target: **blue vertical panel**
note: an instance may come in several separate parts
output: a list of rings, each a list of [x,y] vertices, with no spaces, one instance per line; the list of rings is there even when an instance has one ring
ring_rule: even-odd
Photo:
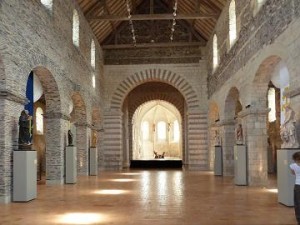
[[[33,99],[34,95],[33,91],[34,92],[33,88],[34,84],[33,85],[34,80],[33,76],[33,72],[31,72],[28,78],[26,90],[26,97],[29,101],[29,102],[26,106],[25,104],[25,109],[29,111],[29,115],[33,116],[34,110],[34,104]]]

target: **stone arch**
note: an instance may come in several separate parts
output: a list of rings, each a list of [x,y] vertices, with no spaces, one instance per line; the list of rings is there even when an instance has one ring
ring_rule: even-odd
[[[71,97],[73,102],[73,107],[74,107],[72,112],[71,113],[71,117],[73,118],[74,122],[80,124],[87,123],[87,121],[86,108],[85,103],[80,93],[78,92],[74,92]]]
[[[268,85],[271,79],[271,76],[279,62],[283,59],[276,55],[272,55],[268,57],[259,65],[252,84],[252,88],[251,105],[255,106],[257,108],[266,108],[267,106],[267,97]]]
[[[200,107],[199,98],[193,88],[188,82],[188,81],[179,75],[169,70],[152,68],[134,74],[124,79],[115,90],[112,95],[110,102],[110,109],[106,110],[104,116],[104,133],[105,137],[104,144],[104,148],[103,165],[105,169],[119,169],[123,166],[123,162],[130,157],[124,154],[125,150],[127,153],[128,145],[128,128],[127,130],[128,122],[128,112],[123,111],[123,104],[131,90],[140,85],[152,82],[163,83],[167,84],[175,88],[183,96],[185,108],[184,114],[185,128],[185,150],[184,163],[187,168],[204,170],[208,169],[207,121],[207,112],[200,111]]]
[[[56,113],[61,113],[61,100],[58,86],[56,81],[54,77],[50,71],[46,68],[41,66],[38,66],[33,69],[34,74],[38,77],[42,85],[44,91],[46,102],[47,102],[46,113]]]
[[[133,147],[132,139],[133,141],[132,133],[133,133],[131,124],[133,116],[138,107],[147,102],[154,100],[162,100],[167,102],[171,104],[179,111],[181,118],[181,124],[182,132],[181,130],[182,137],[184,137],[185,132],[185,109],[186,111],[184,98],[182,95],[177,89],[170,85],[165,83],[157,82],[149,82],[145,83],[139,85],[130,91],[126,99],[130,99],[127,105],[128,107],[128,117],[129,125],[128,129],[129,141],[129,158],[132,159],[132,145]],[[181,146],[184,151],[184,138],[180,139],[182,139]],[[153,90],[165,90],[163,91],[151,91]],[[130,100],[132,96],[134,96],[133,100]],[[125,104],[123,104],[123,112],[124,110]]]
[[[124,100],[128,93],[134,88],[141,84],[149,82],[161,82],[166,83],[176,88],[184,97],[187,104],[188,109],[192,110],[198,108],[199,106],[198,96],[189,83],[182,77],[174,72],[163,69],[159,69],[153,68],[155,69],[150,69],[136,73],[128,77],[119,84],[113,95],[111,99],[111,109],[121,109]]]
[[[240,100],[239,90],[235,87],[232,87],[229,91],[225,100],[224,115],[226,120],[230,120],[235,119],[236,116],[237,118],[237,113],[241,111],[242,110],[242,106]]]
[[[65,131],[62,127],[62,124],[64,124],[65,119],[62,114],[61,103],[61,97],[58,84],[55,79],[55,76],[46,68],[42,66],[37,66],[31,71],[36,75],[40,81],[42,85],[45,98],[46,102],[46,112],[44,116],[45,120],[46,156],[46,184],[62,184],[64,177],[64,157],[65,135]]]

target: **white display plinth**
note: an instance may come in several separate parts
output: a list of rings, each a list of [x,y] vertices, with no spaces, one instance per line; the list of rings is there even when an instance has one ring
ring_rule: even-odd
[[[13,201],[20,202],[26,202],[35,199],[37,196],[37,155],[36,151],[14,151],[13,154]]]
[[[90,159],[90,161],[89,166],[90,164],[89,171],[89,175],[93,176],[97,176],[98,172],[98,165],[97,148],[93,147],[91,147],[90,150],[90,155],[89,153]]]
[[[222,147],[220,146],[215,146],[215,150],[214,167],[214,175],[218,176],[222,176],[223,174],[223,162],[222,158],[223,160],[222,153]]]
[[[77,181],[77,148],[74,146],[67,146],[66,149],[66,184],[75,184]]]
[[[246,146],[244,145],[235,145],[234,148],[234,174],[235,178],[234,178],[236,186],[237,185],[247,185],[247,155]]]
[[[290,164],[293,163],[292,156],[294,153],[300,151],[300,149],[281,149],[277,150],[277,175],[278,197],[278,202],[279,202],[287,206],[294,206],[294,192],[293,192],[295,181],[295,177],[296,176],[291,173]]]

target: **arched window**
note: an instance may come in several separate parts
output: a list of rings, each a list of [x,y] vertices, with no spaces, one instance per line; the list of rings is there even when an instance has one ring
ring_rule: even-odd
[[[43,111],[41,107],[38,107],[36,110],[36,128],[37,134],[42,135],[44,133],[43,130]]]
[[[158,140],[166,140],[167,135],[166,122],[162,121],[159,121],[157,124],[157,136]]]
[[[94,40],[92,40],[91,45],[91,65],[95,70],[95,59],[96,61],[95,56],[95,44]]]
[[[213,69],[215,70],[217,68],[219,61],[218,46],[218,40],[216,34],[213,37]]]
[[[94,89],[96,85],[95,75],[93,72],[92,77],[92,85]]]
[[[173,140],[175,142],[179,142],[180,133],[179,124],[177,120],[174,121],[173,130],[173,135],[174,133]]]
[[[269,122],[272,122],[276,120],[276,101],[275,88],[269,88],[268,93],[268,108],[272,109],[269,112]]]
[[[79,18],[78,13],[75,9],[73,12],[73,25],[72,32],[73,32],[72,34],[73,44],[78,47],[79,47]]]
[[[142,132],[142,139],[145,140],[149,140],[149,123],[148,121],[144,121],[143,123],[142,121],[142,128],[141,126]]]
[[[53,4],[53,0],[41,0],[41,2],[48,10],[52,11]]]
[[[229,6],[229,36],[230,48],[232,47],[236,40],[237,36],[236,18],[236,13],[235,0],[232,0]]]

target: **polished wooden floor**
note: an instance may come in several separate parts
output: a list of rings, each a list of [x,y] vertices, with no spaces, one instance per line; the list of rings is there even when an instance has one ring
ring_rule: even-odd
[[[120,172],[103,172],[97,177],[80,177],[76,185],[50,186],[38,184],[38,198],[27,203],[13,203],[5,205],[0,205],[0,224],[40,225],[49,224],[101,224],[130,225],[280,225],[296,224],[293,208],[284,206],[277,202],[277,194],[266,188],[258,188],[242,186],[234,186],[232,178],[216,177],[210,172],[199,172],[175,170],[151,170],[147,171],[137,170]]]

